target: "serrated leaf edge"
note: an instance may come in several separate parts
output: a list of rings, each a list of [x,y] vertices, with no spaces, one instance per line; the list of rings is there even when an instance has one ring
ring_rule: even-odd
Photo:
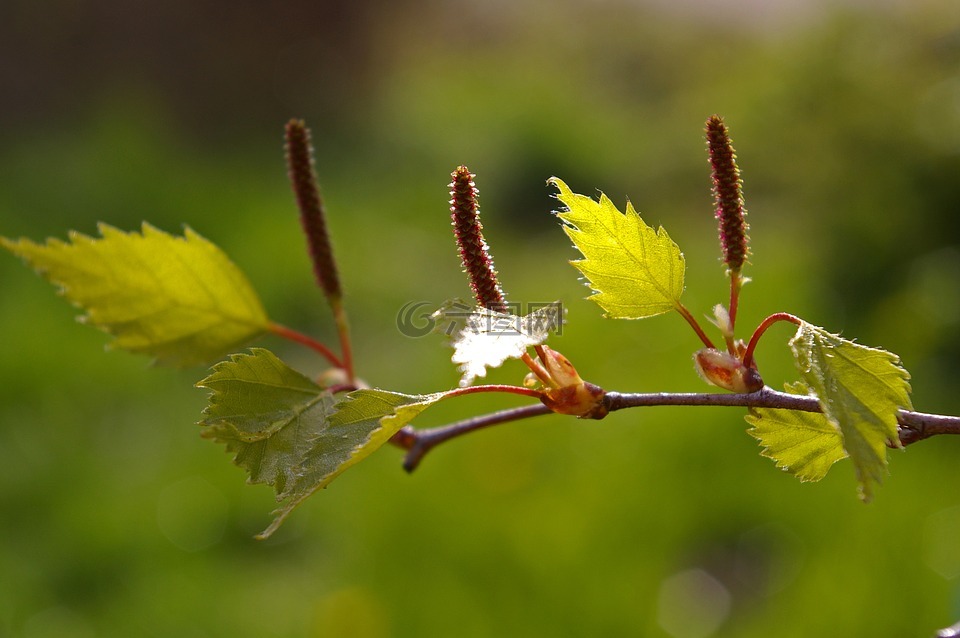
[[[344,407],[361,393],[379,392],[418,400],[394,406],[390,413],[385,414],[378,419],[379,427],[372,430],[364,441],[356,445],[348,458],[333,471],[325,476],[316,484],[308,490],[294,496],[288,493],[286,495],[278,494],[278,500],[290,499],[271,513],[275,518],[265,530],[255,537],[262,540],[272,535],[295,509],[316,492],[324,488],[345,471],[366,458],[384,444],[402,427],[447,393],[436,393],[428,395],[408,395],[374,388],[358,390],[349,393],[334,406],[335,410],[328,421],[329,424],[342,412]],[[423,406],[404,420],[398,421],[400,411],[408,411],[414,406]]]
[[[591,277],[591,270],[587,264],[590,260],[586,258],[568,261],[585,277],[585,284],[594,292],[587,298],[598,304],[604,311],[604,317],[623,319],[641,319],[655,316],[678,309],[680,298],[684,289],[685,269],[685,259],[683,253],[661,224],[656,229],[646,223],[628,199],[624,213],[601,191],[599,202],[585,195],[575,193],[559,178],[551,177],[547,183],[556,187],[561,192],[553,196],[568,208],[555,212],[556,216],[563,222],[561,227],[577,248],[578,237],[584,233],[572,218],[576,216],[566,198],[576,202],[588,202],[590,207],[603,207],[606,203],[622,216],[639,221],[640,242],[646,252],[647,236],[652,234],[659,241],[668,241],[675,247],[679,257],[679,264],[682,269],[680,291],[676,296],[667,291],[651,274],[649,267],[644,259],[637,259],[631,250],[620,241],[618,233],[604,225],[605,230],[615,239],[624,253],[645,272],[664,301],[658,303],[638,304],[610,303],[605,299],[610,295],[596,288]],[[649,306],[655,309],[633,316],[612,314],[605,305],[613,307],[640,308]],[[674,280],[677,264],[670,260],[668,280]],[[606,273],[605,277],[617,278]]]

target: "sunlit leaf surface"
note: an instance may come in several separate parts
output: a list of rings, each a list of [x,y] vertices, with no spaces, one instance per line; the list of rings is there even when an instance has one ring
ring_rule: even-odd
[[[99,227],[102,238],[94,238],[72,231],[67,242],[55,239],[39,244],[26,239],[12,240],[0,238],[0,245],[17,255],[53,284],[59,287],[66,298],[86,312],[82,319],[114,336],[111,346],[154,356],[159,362],[185,366],[208,363],[236,349],[267,330],[269,322],[261,303],[244,274],[218,247],[188,228],[182,237],[171,235],[144,223],[141,232],[124,232],[102,223]]]
[[[803,380],[819,400],[824,413],[841,430],[844,448],[854,464],[863,501],[872,499],[874,483],[880,484],[887,470],[887,442],[899,445],[897,429],[897,410],[911,408],[909,374],[901,365],[898,356],[884,350],[860,345],[804,321],[789,343]]]
[[[628,201],[625,215],[602,193],[599,202],[583,195],[575,194],[557,177],[549,181],[560,190],[557,197],[567,208],[556,215],[564,222],[564,230],[585,258],[571,262],[584,275],[595,294],[590,297],[612,318],[636,319],[658,315],[676,309],[684,287],[685,260],[681,251],[661,226],[657,231],[647,225]]]
[[[752,426],[747,433],[758,439],[763,448],[762,455],[774,460],[777,466],[794,475],[801,481],[817,481],[823,478],[834,463],[848,455],[843,448],[843,439],[839,428],[821,413],[781,409],[753,408],[745,418]],[[808,395],[805,384],[786,384],[786,391],[793,394]]]

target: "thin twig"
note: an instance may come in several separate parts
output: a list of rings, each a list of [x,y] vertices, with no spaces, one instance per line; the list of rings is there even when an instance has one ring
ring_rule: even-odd
[[[777,408],[813,412],[821,411],[817,398],[808,396],[790,394],[765,387],[759,391],[751,393],[628,393],[608,392],[605,399],[609,412],[628,408],[654,406],[712,406]]]
[[[790,394],[765,387],[757,392],[741,394],[697,393],[673,393],[627,394],[608,392],[606,396],[609,411],[634,407],[666,405],[730,406],[737,407],[786,409],[810,412],[823,412],[817,397]],[[898,431],[901,446],[905,446],[938,434],[960,434],[960,417],[925,413],[901,409],[897,413]]]
[[[658,406],[716,406],[784,409],[811,412],[823,412],[816,397],[790,394],[765,387],[754,393],[634,393],[607,392],[604,401],[609,412],[630,408]],[[403,466],[409,473],[415,470],[428,452],[441,443],[486,427],[552,413],[546,405],[536,404],[500,411],[437,427],[422,429],[405,426],[390,441],[407,451]],[[960,417],[925,413],[900,409],[897,414],[900,445],[906,446],[929,437],[942,434],[960,434]]]
[[[551,413],[551,409],[541,403],[515,408],[508,409],[468,419],[451,424],[422,430],[417,430],[409,426],[402,428],[390,441],[407,450],[403,464],[404,469],[408,472],[415,470],[425,455],[436,446],[451,439],[489,426]]]

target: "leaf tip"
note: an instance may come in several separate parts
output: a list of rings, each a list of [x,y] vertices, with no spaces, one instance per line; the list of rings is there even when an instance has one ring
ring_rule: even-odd
[[[554,198],[559,200],[565,204],[569,205],[568,199],[570,199],[574,194],[565,182],[558,177],[552,175],[546,182],[547,185],[557,189],[558,192],[551,195]],[[566,212],[564,211],[556,211],[559,213]]]
[[[102,221],[96,224],[97,231],[102,238],[106,238],[120,236],[128,236],[129,234],[110,224]],[[77,231],[71,231],[69,235],[70,238],[75,244],[78,238],[82,241],[84,239],[92,239]]]

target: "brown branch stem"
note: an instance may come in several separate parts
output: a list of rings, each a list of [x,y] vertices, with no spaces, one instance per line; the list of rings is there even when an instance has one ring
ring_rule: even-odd
[[[405,426],[391,438],[391,442],[407,451],[402,467],[408,472],[414,471],[428,452],[438,445],[449,440],[489,426],[551,413],[551,409],[541,403],[517,408],[513,408],[463,420],[452,424],[420,430]]]
[[[790,394],[765,387],[757,392],[740,394],[700,393],[661,393],[639,394],[608,392],[605,399],[609,412],[627,408],[663,405],[724,406],[758,408],[786,409],[810,412],[823,412],[816,397]],[[938,434],[960,434],[960,417],[926,413],[901,409],[897,413],[900,444],[905,446]]]
[[[812,412],[822,412],[817,397],[790,394],[765,387],[757,392],[749,393],[632,393],[607,392],[604,401],[609,412],[630,408],[659,406],[715,406],[784,409]],[[407,451],[403,466],[409,472],[415,470],[427,453],[439,444],[483,428],[551,413],[546,405],[536,404],[495,412],[432,428],[416,429],[408,425],[395,434],[391,442]],[[929,437],[942,434],[960,434],[960,417],[926,413],[900,409],[897,414],[900,445],[906,446]]]

